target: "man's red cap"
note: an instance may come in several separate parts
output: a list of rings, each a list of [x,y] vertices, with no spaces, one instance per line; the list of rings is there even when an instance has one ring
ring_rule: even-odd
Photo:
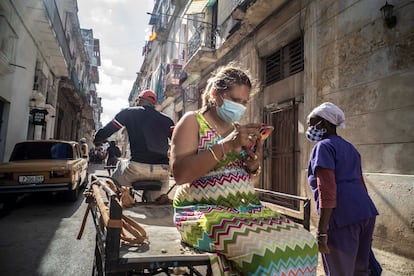
[[[142,98],[150,102],[155,105],[157,101],[157,96],[153,91],[149,90],[144,90],[146,91],[142,91],[138,96],[137,101]]]

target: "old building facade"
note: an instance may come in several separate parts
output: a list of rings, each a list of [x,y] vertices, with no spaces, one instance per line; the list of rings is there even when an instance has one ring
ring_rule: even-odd
[[[91,105],[92,100],[86,98],[90,83],[89,78],[89,58],[85,49],[82,37],[77,14],[78,10],[76,0],[58,0],[14,1],[6,0],[0,2],[0,42],[0,160],[7,161],[16,142],[28,139],[48,139],[55,138],[59,139],[76,140],[90,132],[95,128],[96,120],[99,116],[93,118],[93,112],[100,112],[100,102],[95,106]],[[75,122],[76,128],[67,128]],[[77,94],[72,92],[76,90]]]
[[[303,137],[306,126],[306,115],[316,106],[325,101],[332,101],[345,111],[347,128],[339,131],[339,135],[351,141],[362,154],[363,170],[370,194],[378,207],[380,214],[376,224],[374,246],[387,251],[413,259],[411,245],[414,241],[414,205],[411,200],[414,192],[414,170],[412,166],[414,152],[414,132],[410,126],[414,120],[414,23],[411,18],[414,13],[414,3],[408,0],[392,1],[396,23],[385,20],[382,9],[386,1],[353,0],[347,1],[321,0],[299,1],[240,0],[235,1],[195,0],[191,1],[155,1],[154,10],[148,15],[154,31],[143,51],[145,58],[130,96],[132,100],[142,89],[153,88],[159,96],[159,108],[177,120],[186,112],[200,107],[200,96],[211,72],[219,66],[234,62],[248,69],[252,76],[261,83],[249,103],[248,112],[241,121],[267,122],[276,127],[273,136],[266,143],[266,153],[263,161],[264,173],[258,186],[277,191],[311,197],[307,183],[307,163],[312,145]],[[317,215],[313,212],[313,224]]]

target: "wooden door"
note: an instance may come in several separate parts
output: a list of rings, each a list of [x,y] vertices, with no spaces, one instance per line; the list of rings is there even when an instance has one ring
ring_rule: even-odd
[[[266,146],[265,160],[266,175],[264,181],[265,188],[278,192],[297,195],[297,156],[296,152],[297,131],[297,104],[293,103],[281,107],[281,106],[272,107],[265,110],[265,122],[274,126],[274,130]],[[294,207],[294,202],[285,201],[280,204],[287,207]]]

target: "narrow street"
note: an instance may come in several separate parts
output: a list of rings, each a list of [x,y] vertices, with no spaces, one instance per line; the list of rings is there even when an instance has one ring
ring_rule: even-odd
[[[81,194],[76,202],[66,202],[60,195],[37,194],[35,195],[27,196],[19,200],[15,208],[10,213],[0,217],[0,275],[6,276],[11,275],[91,275],[92,267],[95,233],[91,218],[89,217],[81,240],[76,239],[86,207],[84,203],[84,198]],[[106,170],[100,170],[103,165],[90,164],[89,173],[106,174]]]

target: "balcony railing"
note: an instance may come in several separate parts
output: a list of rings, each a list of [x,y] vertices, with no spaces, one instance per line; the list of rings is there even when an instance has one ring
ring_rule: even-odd
[[[180,78],[182,69],[182,65],[180,64],[176,64],[172,63],[174,64],[169,64],[169,69],[167,69],[168,73],[166,75],[166,82],[167,86],[169,84],[178,85],[179,83]]]
[[[52,25],[53,26],[51,26],[57,38],[58,42],[63,54],[67,64],[68,65],[70,64],[71,58],[69,47],[67,43],[61,19],[59,15],[55,0],[43,0],[46,10],[48,16]]]
[[[3,15],[0,15],[0,75],[6,73],[11,73],[15,67],[10,67],[10,63],[13,63],[15,60],[15,51],[14,51],[17,35],[7,18]]]
[[[212,25],[208,23],[201,23],[196,30],[195,34],[192,36],[188,43],[188,59],[192,59],[190,58],[196,53],[198,49],[202,48],[215,49],[216,45],[216,35],[215,31],[213,31]]]
[[[75,70],[72,70],[71,73],[71,79],[74,85],[75,89],[78,93],[81,93],[83,88],[82,85],[79,81],[77,74]]]
[[[167,65],[167,72],[165,76],[165,94],[168,96],[174,96],[179,93],[181,92],[180,82],[180,78],[182,73],[182,65],[177,63],[174,63]]]

